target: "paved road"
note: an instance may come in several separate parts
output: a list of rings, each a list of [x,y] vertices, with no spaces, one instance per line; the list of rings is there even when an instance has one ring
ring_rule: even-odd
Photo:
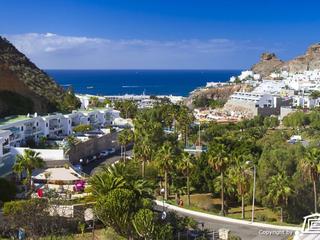
[[[108,165],[112,164],[120,160],[121,157],[120,152],[121,151],[117,151],[116,153],[110,156],[108,156],[105,158],[99,159],[84,166],[82,170],[85,173],[89,175],[93,175],[101,166]],[[130,150],[126,152],[126,156],[131,156],[132,154],[132,150]]]
[[[251,225],[249,224],[242,224],[231,222],[209,218],[210,217],[197,216],[194,214],[187,213],[179,211],[178,214],[182,216],[190,216],[199,223],[204,223],[204,227],[212,231],[216,231],[222,228],[230,229],[231,234],[239,236],[244,240],[279,240],[288,239],[289,235],[295,232],[291,230],[285,230],[269,228]],[[157,207],[160,211],[162,208],[162,206]],[[167,209],[167,211],[175,211],[173,210]]]

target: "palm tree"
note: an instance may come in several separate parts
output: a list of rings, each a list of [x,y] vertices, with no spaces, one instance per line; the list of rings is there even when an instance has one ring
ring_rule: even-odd
[[[307,149],[307,150],[304,158],[300,160],[300,167],[305,177],[306,177],[310,178],[313,183],[314,201],[314,210],[316,214],[317,212],[317,183],[319,175],[320,163],[320,149],[316,147],[311,147]]]
[[[88,191],[92,193],[93,197],[96,198],[102,196],[104,196],[114,189],[120,189],[118,188],[126,189],[130,189],[136,194],[137,198],[152,198],[153,186],[149,182],[142,179],[138,179],[131,174],[126,165],[122,163],[119,163],[114,165],[102,167],[101,171],[98,172],[90,178],[89,182],[90,184]]]
[[[223,144],[218,143],[214,145],[210,146],[208,156],[208,164],[212,166],[213,170],[219,172],[221,176],[221,214],[223,215],[225,214],[224,203],[224,173],[226,169],[226,167],[229,161],[229,155],[227,151],[226,146]]]
[[[145,141],[144,139],[140,145],[139,150],[137,155],[139,156],[141,163],[141,172],[143,179],[145,176],[145,164],[149,161],[151,160],[152,150],[151,144],[148,141],[146,137]]]
[[[175,155],[172,148],[170,143],[166,141],[158,152],[156,157],[156,161],[158,166],[164,173],[164,178],[165,182],[164,191],[165,189],[164,196],[165,200],[169,199],[168,198],[168,173],[172,168],[174,163],[174,159]]]
[[[189,207],[190,205],[190,189],[189,176],[191,171],[194,167],[192,161],[190,161],[193,156],[192,154],[192,156],[188,153],[183,151],[182,158],[178,164],[178,170],[179,168],[182,172],[184,176],[186,176],[187,181],[186,185],[187,187],[188,205]]]
[[[234,164],[230,171],[229,176],[233,184],[237,185],[237,192],[241,197],[241,203],[242,219],[246,218],[245,217],[245,194],[248,192],[250,184],[250,175],[248,167],[248,165],[246,162],[247,158],[248,160],[249,158],[243,155],[239,155],[241,156],[234,156]]]
[[[279,206],[280,206],[280,221],[283,222],[283,206],[286,206],[288,203],[288,198],[290,195],[292,191],[289,180],[285,173],[281,172],[280,172],[276,175],[271,177],[271,181],[268,185],[268,192],[267,199],[269,199],[274,205]]]
[[[123,160],[125,161],[126,157],[126,147],[129,143],[133,141],[133,132],[129,129],[124,129],[124,130],[120,132],[118,136],[118,140],[121,145],[121,156],[123,156]]]
[[[109,172],[105,171],[101,171],[91,177],[89,181],[90,186],[88,189],[89,192],[91,192],[94,198],[105,195],[111,191],[118,188],[124,188],[125,184],[125,181],[123,177],[115,177]]]
[[[20,175],[20,177],[23,172],[26,172],[26,186],[30,185],[32,172],[35,169],[44,167],[44,162],[42,158],[40,157],[40,153],[34,151],[30,149],[25,149],[22,155],[20,155],[20,154],[16,156],[16,161],[13,167],[13,171]]]

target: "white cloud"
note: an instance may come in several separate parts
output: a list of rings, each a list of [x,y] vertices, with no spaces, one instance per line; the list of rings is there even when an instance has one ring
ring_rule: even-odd
[[[7,38],[21,51],[42,68],[232,68],[236,67],[235,55],[246,49],[250,50],[250,46],[245,42],[239,42],[228,39],[221,38],[204,40],[196,39],[172,40],[163,41],[144,39],[119,39],[95,38],[72,36],[64,36],[52,33],[25,33],[27,34],[7,35],[3,35]],[[233,61],[228,63],[228,59]]]

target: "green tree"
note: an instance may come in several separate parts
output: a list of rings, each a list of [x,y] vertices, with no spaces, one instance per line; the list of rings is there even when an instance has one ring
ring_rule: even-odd
[[[209,148],[208,161],[209,165],[211,165],[214,171],[217,171],[221,176],[221,214],[223,215],[225,214],[224,201],[224,177],[225,171],[229,161],[229,154],[228,154],[226,146],[223,144],[218,143],[216,144],[212,144]]]
[[[44,162],[42,158],[40,157],[40,153],[34,151],[30,149],[25,149],[22,155],[17,155],[16,157],[16,161],[13,167],[13,171],[18,174],[20,175],[24,172],[26,172],[26,179],[25,184],[30,187],[32,172],[35,169],[44,167]]]
[[[300,160],[300,168],[304,174],[304,176],[309,178],[312,182],[313,183],[314,201],[314,212],[317,213],[317,184],[319,176],[320,162],[320,149],[317,147],[311,147],[309,148],[308,148],[305,154],[305,157]]]
[[[241,210],[242,214],[241,215],[242,219],[245,219],[245,196],[248,192],[250,188],[250,170],[247,161],[250,160],[250,156],[241,155],[239,156],[235,156],[233,157],[234,163],[229,173],[229,176],[233,184],[237,185],[237,192],[241,199]]]
[[[280,221],[283,222],[283,208],[288,205],[288,198],[290,195],[292,191],[290,184],[289,178],[283,172],[279,172],[279,173],[271,178],[270,182],[267,187],[268,189],[268,194],[266,197],[276,206],[280,206]]]
[[[76,97],[72,89],[70,87],[65,93],[62,98],[60,102],[58,104],[58,110],[59,110],[64,113],[68,113],[80,108],[81,104],[80,100]]]
[[[168,198],[168,175],[169,171],[173,168],[175,162],[175,158],[176,156],[174,152],[174,150],[169,142],[165,142],[164,144],[158,152],[156,156],[156,161],[158,166],[162,171],[164,174],[164,191],[165,189],[164,196],[165,200],[169,199]]]
[[[187,192],[188,200],[188,206],[190,206],[190,174],[194,168],[194,161],[191,161],[195,158],[188,153],[187,152],[183,152],[182,157],[178,164],[178,168],[183,174],[185,176],[187,180],[186,181]]]
[[[124,118],[134,118],[136,115],[138,111],[138,107],[136,103],[136,102],[129,100],[125,100],[121,101],[118,101],[114,102],[114,108],[120,111],[120,116]]]
[[[265,127],[268,128],[272,128],[272,129],[276,128],[279,124],[279,120],[275,117],[271,117],[273,116],[269,117],[265,117],[263,122]]]
[[[154,223],[155,218],[155,214],[149,209],[140,209],[134,216],[133,221],[133,225],[138,235],[142,238],[146,240],[153,239],[153,238],[155,231],[155,221]]]
[[[72,135],[70,135],[66,137],[65,140],[65,146],[64,144],[63,148],[66,154],[67,153],[75,146],[75,145],[79,143],[79,140]]]
[[[297,111],[293,113],[292,113],[287,116],[286,115],[283,119],[283,125],[287,127],[298,128],[303,127],[309,124],[309,120],[307,114],[301,111]]]
[[[184,143],[185,147],[187,145],[187,141],[190,124],[193,122],[194,118],[194,116],[192,115],[187,107],[183,106],[184,107],[180,107],[180,108],[178,111],[176,121],[177,119],[177,127],[178,131],[182,134],[182,139],[184,139]]]
[[[126,158],[126,146],[133,141],[134,138],[133,133],[130,129],[125,129],[121,131],[118,136],[118,140],[121,145],[121,156],[123,156],[123,159],[125,162]]]
[[[315,90],[317,91],[312,91],[312,94],[311,92],[310,96],[312,99],[316,99],[320,97],[320,91],[319,91]]]
[[[138,204],[136,196],[133,191],[126,189],[114,189],[104,196],[98,198],[97,203],[95,206],[95,212],[98,219],[106,226],[111,227],[119,234],[129,239],[133,239],[134,235],[134,228],[132,222],[134,216],[138,209]]]

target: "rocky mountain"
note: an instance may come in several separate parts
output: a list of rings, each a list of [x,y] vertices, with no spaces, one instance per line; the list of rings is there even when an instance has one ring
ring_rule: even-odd
[[[80,103],[76,100],[73,94],[65,91],[50,77],[27,58],[24,54],[20,52],[8,41],[4,38],[0,37],[0,116],[2,117],[7,115],[31,113],[36,112],[42,114],[58,110],[68,110],[64,106],[64,101],[69,99],[70,108],[75,107]]]
[[[308,70],[320,69],[320,42],[309,47],[304,55],[300,56],[286,62],[282,61],[283,60],[278,59],[274,53],[264,53],[261,55],[260,62],[254,65],[251,69],[253,72],[260,74],[264,77],[268,77],[272,72],[283,71],[285,70],[291,72],[298,72]]]
[[[272,72],[280,70],[284,63],[282,60],[278,59],[276,55],[273,53],[264,53],[261,55],[260,62],[254,65],[251,70],[259,74],[263,77],[265,77],[269,76]]]

